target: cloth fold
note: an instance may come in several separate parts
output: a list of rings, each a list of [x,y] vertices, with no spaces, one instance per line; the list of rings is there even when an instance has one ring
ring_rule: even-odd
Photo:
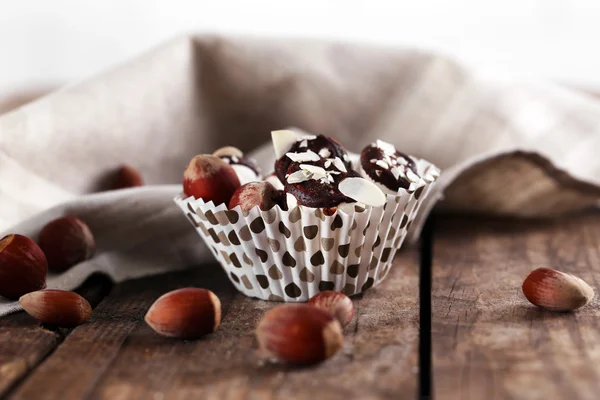
[[[416,51],[314,41],[245,39],[230,37],[203,36],[179,38],[147,54],[86,81],[74,84],[0,117],[0,229],[6,233],[22,233],[34,238],[46,221],[65,214],[79,216],[90,225],[98,241],[97,256],[61,275],[49,277],[48,286],[72,290],[93,272],[104,272],[117,281],[193,266],[219,267],[171,199],[180,191],[181,174],[191,156],[229,144],[254,153],[265,173],[271,172],[274,155],[268,144],[270,131],[291,126],[336,137],[353,152],[378,138],[394,143],[401,151],[432,161],[444,171],[413,226],[413,239],[418,233],[426,216],[437,203],[440,210],[530,217],[554,216],[598,205],[600,162],[594,151],[600,147],[600,105],[588,96],[546,83],[486,81],[442,56]],[[139,168],[150,187],[95,193],[106,189],[115,167],[124,162]],[[17,302],[0,301],[0,316],[19,309]]]

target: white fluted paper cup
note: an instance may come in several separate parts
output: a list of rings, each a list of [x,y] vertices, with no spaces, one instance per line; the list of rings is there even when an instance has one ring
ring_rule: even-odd
[[[320,291],[331,290],[343,292],[349,296],[363,292],[377,285],[384,280],[390,270],[395,253],[400,248],[410,226],[417,214],[420,205],[439,175],[439,169],[424,160],[417,160],[417,167],[426,184],[410,192],[402,190],[396,195],[387,195],[387,203],[380,207],[368,207],[354,206],[350,211],[338,209],[332,216],[324,215],[321,209],[298,206],[286,211],[277,206],[265,212],[256,207],[244,214],[239,207],[230,210],[223,204],[216,206],[211,202],[206,203],[201,199],[179,195],[174,200],[182,210],[221,265],[236,288],[245,295],[265,300],[297,302],[306,301]]]

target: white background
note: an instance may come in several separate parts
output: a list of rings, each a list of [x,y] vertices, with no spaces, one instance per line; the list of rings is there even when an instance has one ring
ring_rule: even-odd
[[[66,83],[84,78],[127,59],[175,36],[188,32],[216,32],[242,34],[333,38],[390,45],[407,45],[443,51],[484,72],[496,75],[548,79],[580,86],[600,88],[600,0],[410,0],[385,1],[351,0],[304,0],[300,1],[248,0],[0,0],[0,94],[22,88]]]

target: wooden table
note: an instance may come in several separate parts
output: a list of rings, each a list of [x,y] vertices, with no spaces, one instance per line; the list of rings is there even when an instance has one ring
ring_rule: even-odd
[[[421,249],[403,250],[395,260],[395,267],[385,283],[354,300],[358,317],[345,329],[346,342],[342,350],[330,360],[313,368],[294,368],[258,362],[254,326],[271,304],[239,295],[217,266],[122,283],[111,288],[106,280],[92,279],[80,290],[96,307],[91,321],[72,330],[48,330],[22,312],[0,320],[0,397],[11,399],[338,399],[409,399],[433,397],[439,399],[600,399],[600,338],[598,300],[576,313],[557,314],[539,310],[526,302],[520,288],[524,276],[535,267],[549,266],[577,274],[596,288],[600,277],[600,214],[593,213],[554,221],[519,221],[436,216],[423,236]],[[215,290],[223,304],[223,323],[216,333],[199,341],[180,341],[159,337],[143,322],[143,315],[154,299],[166,291],[193,284]]]

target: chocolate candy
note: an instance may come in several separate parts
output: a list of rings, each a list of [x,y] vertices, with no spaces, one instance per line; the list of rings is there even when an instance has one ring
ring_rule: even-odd
[[[302,162],[291,162],[285,177],[285,191],[295,197],[298,204],[315,208],[330,208],[338,206],[340,203],[353,202],[356,201],[344,195],[338,190],[338,186],[341,181],[347,177],[360,177],[358,173],[352,170],[348,170],[338,157],[337,161],[322,159],[310,163]]]
[[[301,162],[308,163],[315,162],[321,159],[332,159],[339,158],[342,162],[347,170],[350,170],[352,167],[346,151],[340,143],[333,139],[322,135],[308,136],[298,139],[291,147],[286,154],[279,158],[275,163],[275,172],[280,181],[285,184],[285,176],[288,172],[290,165],[294,162]],[[288,156],[290,154],[299,154],[293,159]]]
[[[413,183],[413,186],[422,184],[422,178],[417,174],[416,164],[412,158],[396,150],[392,144],[377,140],[376,142],[364,148],[361,153],[360,162],[362,169],[366,175],[375,182],[380,184],[393,193],[397,192],[400,188],[409,189]]]

